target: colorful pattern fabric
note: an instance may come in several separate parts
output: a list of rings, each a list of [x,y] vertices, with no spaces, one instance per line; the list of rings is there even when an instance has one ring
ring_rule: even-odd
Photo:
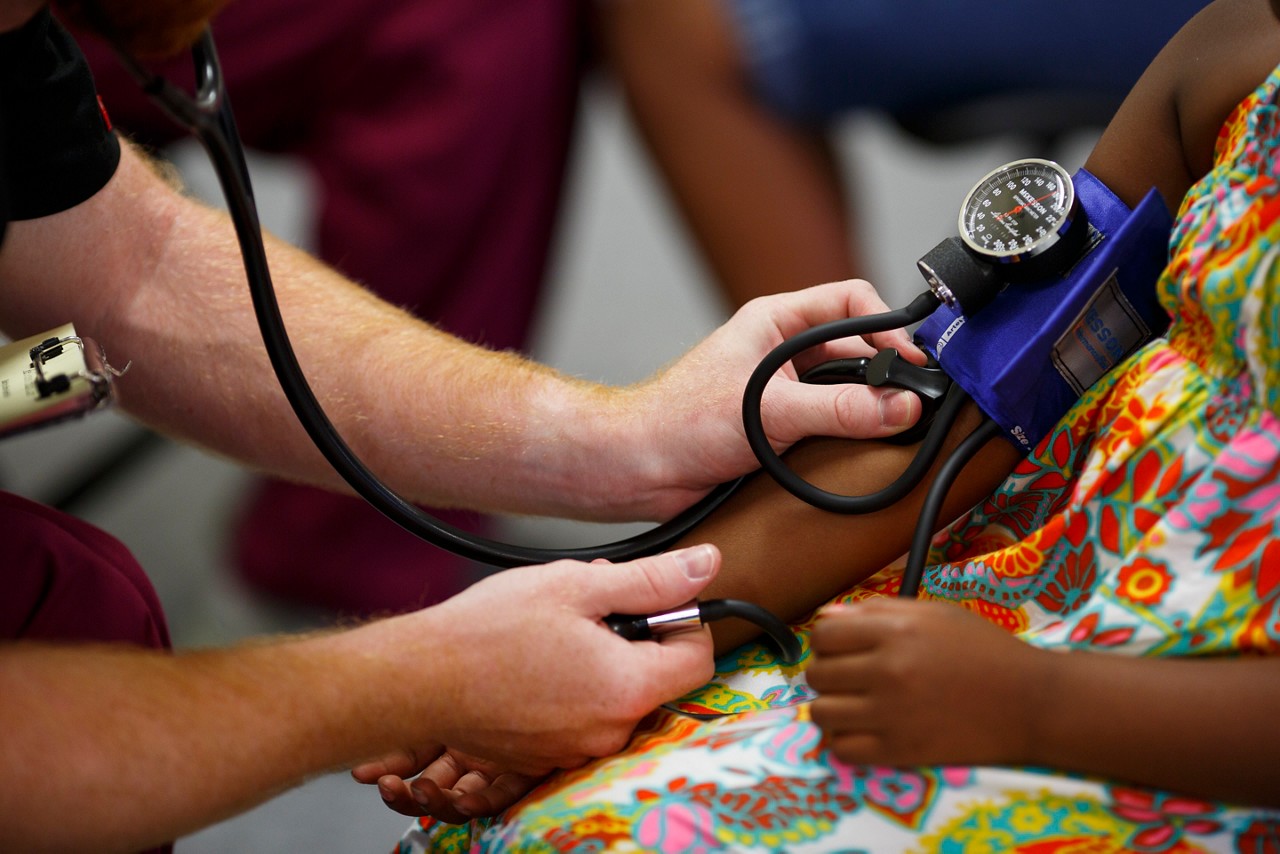
[[[988,500],[934,541],[922,594],[968,607],[1038,647],[1142,655],[1276,654],[1280,649],[1280,189],[1277,163],[1279,69],[1231,115],[1219,138],[1215,167],[1185,198],[1171,242],[1171,262],[1157,287],[1174,320],[1166,340],[1155,341],[1097,384]],[[721,660],[715,681],[651,718],[624,753],[551,778],[531,796],[495,820],[454,827],[420,821],[403,838],[399,851],[677,852],[730,851],[959,852],[1159,852],[1280,850],[1280,810],[1247,809],[1040,769],[967,767],[902,769],[843,765],[828,753],[809,717],[803,666],[782,669],[765,646],[749,645]],[[899,564],[846,593],[844,600],[894,594],[901,576]]]

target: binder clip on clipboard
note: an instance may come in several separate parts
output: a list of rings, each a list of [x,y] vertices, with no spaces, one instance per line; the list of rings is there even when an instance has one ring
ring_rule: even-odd
[[[129,369],[118,370],[108,365],[103,348],[92,339],[79,337],[70,323],[56,329],[0,347],[0,438],[84,415],[110,405],[114,396],[113,379]]]

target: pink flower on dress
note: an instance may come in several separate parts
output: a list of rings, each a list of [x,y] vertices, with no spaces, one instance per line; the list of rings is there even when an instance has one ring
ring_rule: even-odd
[[[1129,843],[1144,850],[1154,851],[1167,850],[1179,842],[1185,834],[1213,834],[1222,830],[1222,824],[1212,818],[1220,809],[1213,803],[1175,795],[1116,787],[1111,790],[1112,802],[1110,809],[1115,815],[1138,826]]]
[[[698,854],[711,851],[719,846],[714,831],[713,814],[704,805],[688,801],[674,800],[660,805],[645,813],[636,826],[636,842],[646,850],[675,854]]]

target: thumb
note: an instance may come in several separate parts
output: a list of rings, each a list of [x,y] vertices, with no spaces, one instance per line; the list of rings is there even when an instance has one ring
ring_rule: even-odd
[[[591,575],[592,581],[586,593],[601,616],[611,613],[643,614],[678,607],[696,598],[715,576],[721,565],[721,554],[717,548],[708,543],[609,566],[599,566]]]
[[[914,393],[898,389],[878,389],[859,384],[821,385],[775,379],[770,385],[763,414],[766,432],[776,446],[787,446],[808,436],[827,436],[857,439],[879,438],[896,434],[909,427],[917,421],[921,413],[921,403]]]

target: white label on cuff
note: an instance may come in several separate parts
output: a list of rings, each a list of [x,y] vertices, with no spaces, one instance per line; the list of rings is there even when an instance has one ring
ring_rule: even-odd
[[[1150,335],[1150,330],[1122,292],[1113,271],[1069,329],[1057,342],[1052,353],[1052,360],[1061,377],[1080,395],[1117,364],[1143,344]]]

